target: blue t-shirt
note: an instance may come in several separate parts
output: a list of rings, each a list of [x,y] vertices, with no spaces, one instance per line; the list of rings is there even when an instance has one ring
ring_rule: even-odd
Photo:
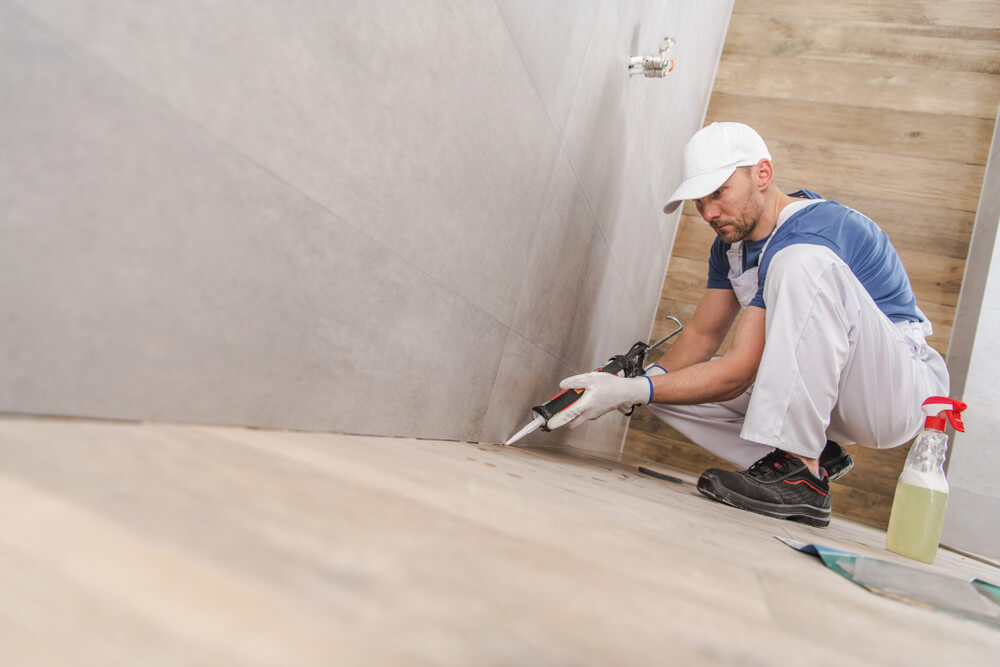
[[[885,233],[870,219],[858,212],[834,201],[828,200],[811,205],[793,214],[776,231],[762,258],[761,251],[767,240],[743,242],[743,267],[745,271],[759,262],[758,290],[750,305],[766,308],[763,289],[769,264],[778,250],[799,243],[808,243],[828,247],[846,263],[871,296],[880,309],[893,321],[921,321],[916,306],[916,300],[903,265]],[[710,251],[708,281],[708,288],[733,289],[728,277],[729,267],[727,252],[731,245],[716,238]],[[810,191],[800,191],[791,195],[819,199],[819,195]]]

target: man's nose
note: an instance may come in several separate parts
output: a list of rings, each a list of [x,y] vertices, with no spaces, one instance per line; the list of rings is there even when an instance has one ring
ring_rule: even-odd
[[[716,203],[708,202],[701,207],[701,215],[706,221],[711,222],[717,219],[721,213],[721,208]]]

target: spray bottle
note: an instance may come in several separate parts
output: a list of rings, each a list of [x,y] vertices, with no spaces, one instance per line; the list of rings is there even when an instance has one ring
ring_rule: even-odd
[[[924,426],[910,449],[896,488],[887,531],[886,549],[921,562],[934,563],[943,524],[949,489],[943,467],[949,438],[945,432],[946,424],[950,423],[955,430],[965,432],[960,414],[968,407],[965,403],[945,397],[934,396],[924,401],[921,408],[927,415]]]

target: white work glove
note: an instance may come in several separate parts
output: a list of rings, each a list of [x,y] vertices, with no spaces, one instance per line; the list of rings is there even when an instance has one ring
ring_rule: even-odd
[[[560,384],[561,389],[581,388],[585,390],[584,394],[574,403],[550,419],[547,426],[550,430],[569,424],[571,429],[578,428],[584,421],[595,419],[612,410],[638,404],[648,404],[652,396],[652,381],[644,376],[633,378],[623,378],[604,372],[590,372],[564,379]]]
[[[650,377],[658,375],[667,374],[667,372],[664,368],[657,364],[652,364],[645,367],[643,375]]]

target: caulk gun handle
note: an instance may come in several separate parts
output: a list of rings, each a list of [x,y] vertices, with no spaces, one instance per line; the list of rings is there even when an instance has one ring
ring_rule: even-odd
[[[548,431],[547,423],[551,418],[577,401],[584,394],[584,389],[578,389],[572,388],[563,391],[551,398],[544,404],[532,407],[532,410],[545,419],[546,424],[541,427],[543,431]],[[622,371],[622,365],[619,359],[613,358],[604,366],[595,370],[616,374]]]

